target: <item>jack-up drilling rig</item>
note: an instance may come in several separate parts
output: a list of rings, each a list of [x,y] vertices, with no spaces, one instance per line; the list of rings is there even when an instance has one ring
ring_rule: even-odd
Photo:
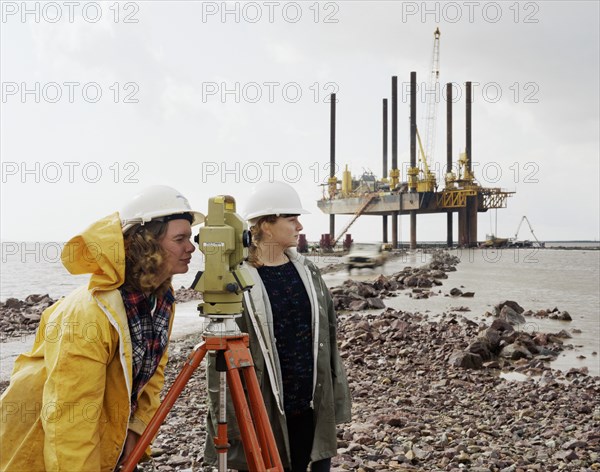
[[[499,208],[506,208],[507,198],[514,193],[498,188],[483,187],[478,183],[472,170],[472,140],[471,132],[472,100],[472,82],[466,82],[466,119],[465,152],[460,154],[456,171],[452,171],[452,123],[453,83],[446,84],[447,128],[447,158],[443,189],[439,190],[436,176],[430,169],[434,158],[437,105],[437,94],[432,92],[439,86],[440,30],[434,31],[434,45],[430,73],[425,132],[426,139],[424,147],[416,125],[417,93],[416,72],[411,72],[410,91],[410,164],[406,173],[406,181],[401,181],[397,160],[397,77],[392,77],[392,168],[387,173],[387,99],[383,99],[383,178],[378,180],[371,174],[354,180],[346,167],[341,180],[331,174],[327,187],[330,191],[318,203],[319,208],[325,213],[330,215],[330,231],[325,239],[334,245],[360,215],[379,215],[383,217],[383,241],[387,243],[387,217],[392,216],[392,246],[398,249],[397,216],[406,214],[410,215],[410,248],[416,248],[417,241],[416,232],[417,214],[447,213],[447,246],[453,246],[453,213],[458,213],[458,245],[463,246],[477,246],[477,213]],[[334,234],[335,227],[333,218],[335,214],[354,215],[338,236]],[[335,128],[332,121],[330,169],[335,169]],[[331,99],[332,120],[335,116],[335,100]],[[417,142],[420,152],[420,167],[417,166]]]

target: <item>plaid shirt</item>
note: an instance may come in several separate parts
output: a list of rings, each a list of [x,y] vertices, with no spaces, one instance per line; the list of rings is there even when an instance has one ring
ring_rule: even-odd
[[[131,415],[136,411],[138,394],[154,374],[159,364],[168,342],[169,325],[174,297],[172,287],[163,297],[156,300],[156,307],[152,315],[152,310],[154,305],[153,300],[139,292],[129,292],[121,288],[120,290],[126,311],[132,346],[132,365],[133,369],[132,376],[133,380],[131,400]]]

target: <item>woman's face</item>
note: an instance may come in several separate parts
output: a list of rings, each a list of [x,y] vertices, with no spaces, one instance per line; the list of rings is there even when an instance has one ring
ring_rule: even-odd
[[[191,255],[194,251],[195,247],[190,240],[192,232],[190,223],[184,219],[177,219],[168,222],[167,231],[159,243],[167,255],[165,266],[166,277],[168,278],[175,274],[179,274],[186,273],[191,259]]]
[[[287,217],[280,217],[273,223],[266,223],[265,232],[268,236],[264,239],[266,243],[276,244],[280,246],[284,249],[297,246],[298,242],[298,236],[303,227],[299,221],[297,216],[289,216]]]

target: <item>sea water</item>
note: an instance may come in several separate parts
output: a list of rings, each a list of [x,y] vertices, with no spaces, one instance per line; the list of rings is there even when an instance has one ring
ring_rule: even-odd
[[[525,310],[557,309],[570,312],[573,321],[567,322],[529,317],[523,329],[555,333],[564,329],[573,337],[564,341],[576,348],[563,351],[552,366],[565,371],[569,368],[587,366],[591,375],[600,375],[600,250],[515,248],[511,249],[451,249],[450,253],[460,258],[456,272],[449,272],[442,286],[430,289],[435,295],[427,299],[416,299],[409,296],[410,290],[397,292],[399,296],[383,300],[387,306],[404,311],[427,313],[434,317],[444,313],[459,313],[458,308],[468,308],[460,313],[474,320],[490,320],[486,313],[493,312],[493,306],[505,300],[517,301]],[[54,299],[67,295],[71,290],[89,281],[89,275],[70,275],[60,263],[60,243],[52,243],[2,243],[2,263],[0,269],[0,301],[11,297],[23,299],[32,294],[48,294]],[[418,267],[429,261],[429,252],[416,251],[396,257],[377,269],[353,269],[351,275],[354,280],[371,280],[380,274],[391,275],[407,266]],[[175,275],[173,282],[174,288],[189,287],[203,263],[202,255],[197,250],[193,255],[188,274]],[[350,276],[345,269],[323,275],[328,287],[340,285]],[[452,287],[475,293],[473,298],[449,297]],[[340,257],[322,256],[314,259],[319,266],[340,262]]]

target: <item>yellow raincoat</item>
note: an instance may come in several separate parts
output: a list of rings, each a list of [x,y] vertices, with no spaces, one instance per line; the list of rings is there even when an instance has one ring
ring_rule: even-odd
[[[0,470],[4,472],[67,471],[72,472],[113,471],[122,451],[128,428],[141,434],[159,405],[159,395],[164,383],[164,370],[167,360],[167,349],[154,375],[138,396],[138,407],[134,418],[130,419],[130,400],[132,381],[132,351],[126,313],[118,287],[124,282],[125,272],[124,244],[118,212],[98,221],[66,244],[62,253],[62,263],[73,274],[92,273],[89,285],[76,290],[44,311],[32,349],[16,359],[9,386],[0,399]]]

